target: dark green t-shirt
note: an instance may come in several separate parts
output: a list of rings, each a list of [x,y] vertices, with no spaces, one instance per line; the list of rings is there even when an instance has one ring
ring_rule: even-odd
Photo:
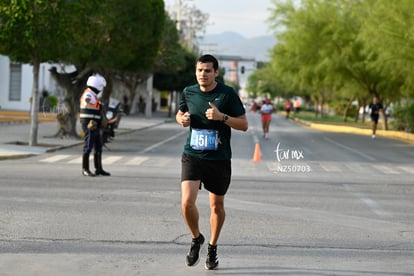
[[[234,89],[222,83],[218,82],[216,86],[212,91],[206,92],[202,92],[198,84],[186,87],[182,94],[179,106],[179,110],[183,112],[189,112],[191,121],[189,131],[184,149],[184,153],[191,156],[211,160],[230,160],[232,155],[230,143],[231,135],[231,128],[221,121],[208,120],[205,114],[206,110],[210,108],[209,102],[214,103],[221,112],[233,117],[237,117],[245,114],[245,109],[239,97],[234,90]],[[218,141],[219,141],[217,150],[197,150],[192,148],[190,144],[192,132],[193,128],[198,129],[218,130]]]

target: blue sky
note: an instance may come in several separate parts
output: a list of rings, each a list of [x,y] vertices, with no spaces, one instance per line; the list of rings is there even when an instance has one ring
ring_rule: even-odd
[[[225,31],[231,31],[239,33],[247,38],[265,35],[272,35],[273,33],[269,28],[268,24],[265,22],[270,15],[268,8],[274,7],[271,0],[181,0],[184,4],[184,2],[188,5],[193,5],[204,13],[209,14],[209,22],[206,29],[206,34],[214,34],[221,33]],[[173,9],[178,1],[179,0],[164,0],[166,9]]]

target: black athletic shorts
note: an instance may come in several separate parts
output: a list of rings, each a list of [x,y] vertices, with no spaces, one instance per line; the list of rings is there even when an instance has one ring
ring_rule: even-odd
[[[225,195],[229,187],[231,179],[231,160],[208,160],[197,158],[183,154],[181,161],[182,165],[181,176],[181,181],[190,180],[201,180],[200,187],[201,190],[201,183],[203,183],[205,189],[214,194],[219,195]]]
[[[371,115],[371,121],[375,123],[378,123],[379,117],[379,115]]]

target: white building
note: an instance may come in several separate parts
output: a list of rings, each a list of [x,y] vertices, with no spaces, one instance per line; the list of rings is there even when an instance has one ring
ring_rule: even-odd
[[[9,110],[26,111],[30,111],[30,99],[32,95],[33,77],[33,67],[28,64],[10,62],[8,57],[0,55],[0,108]],[[53,95],[59,96],[62,92],[61,88],[56,83],[50,75],[49,70],[53,65],[48,63],[43,63],[40,65],[39,76],[39,93],[41,97],[42,91],[48,91]]]
[[[31,106],[30,101],[32,96],[33,76],[33,65],[10,62],[8,57],[0,55],[0,109],[6,110],[25,111],[30,111]],[[60,65],[47,63],[41,63],[39,70],[39,97],[42,97],[42,92],[47,91],[51,95],[57,96],[59,99],[63,100],[64,96],[64,91],[51,76],[49,69],[55,65],[60,73]],[[138,87],[137,92],[133,106],[131,109],[132,113],[138,112],[137,107],[140,96],[146,100],[151,101],[153,97],[157,104],[157,109],[159,109],[160,93],[156,91],[151,92],[151,97],[148,96],[148,91],[147,84],[145,83]],[[123,95],[128,94],[126,88],[120,83],[113,91],[113,95],[110,96],[119,100],[123,100]],[[70,72],[75,69],[68,65],[64,70]],[[42,101],[38,104],[42,105]]]
[[[219,62],[220,69],[224,68],[225,72],[224,76],[224,80],[230,82],[237,83],[240,87],[239,96],[243,99],[247,99],[248,95],[246,89],[248,78],[252,73],[253,71],[257,69],[257,63],[254,58],[250,58],[238,56],[226,55],[215,55]]]

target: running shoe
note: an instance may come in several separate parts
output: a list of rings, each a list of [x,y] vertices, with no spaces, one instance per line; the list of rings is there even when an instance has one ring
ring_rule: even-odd
[[[199,261],[199,254],[201,247],[205,240],[204,236],[200,233],[199,237],[197,238],[192,239],[190,250],[187,255],[186,258],[186,262],[187,266],[192,266],[196,265]]]
[[[213,246],[209,244],[208,247],[208,253],[205,265],[205,269],[209,270],[213,270],[218,268],[219,263],[217,253],[217,246]]]

